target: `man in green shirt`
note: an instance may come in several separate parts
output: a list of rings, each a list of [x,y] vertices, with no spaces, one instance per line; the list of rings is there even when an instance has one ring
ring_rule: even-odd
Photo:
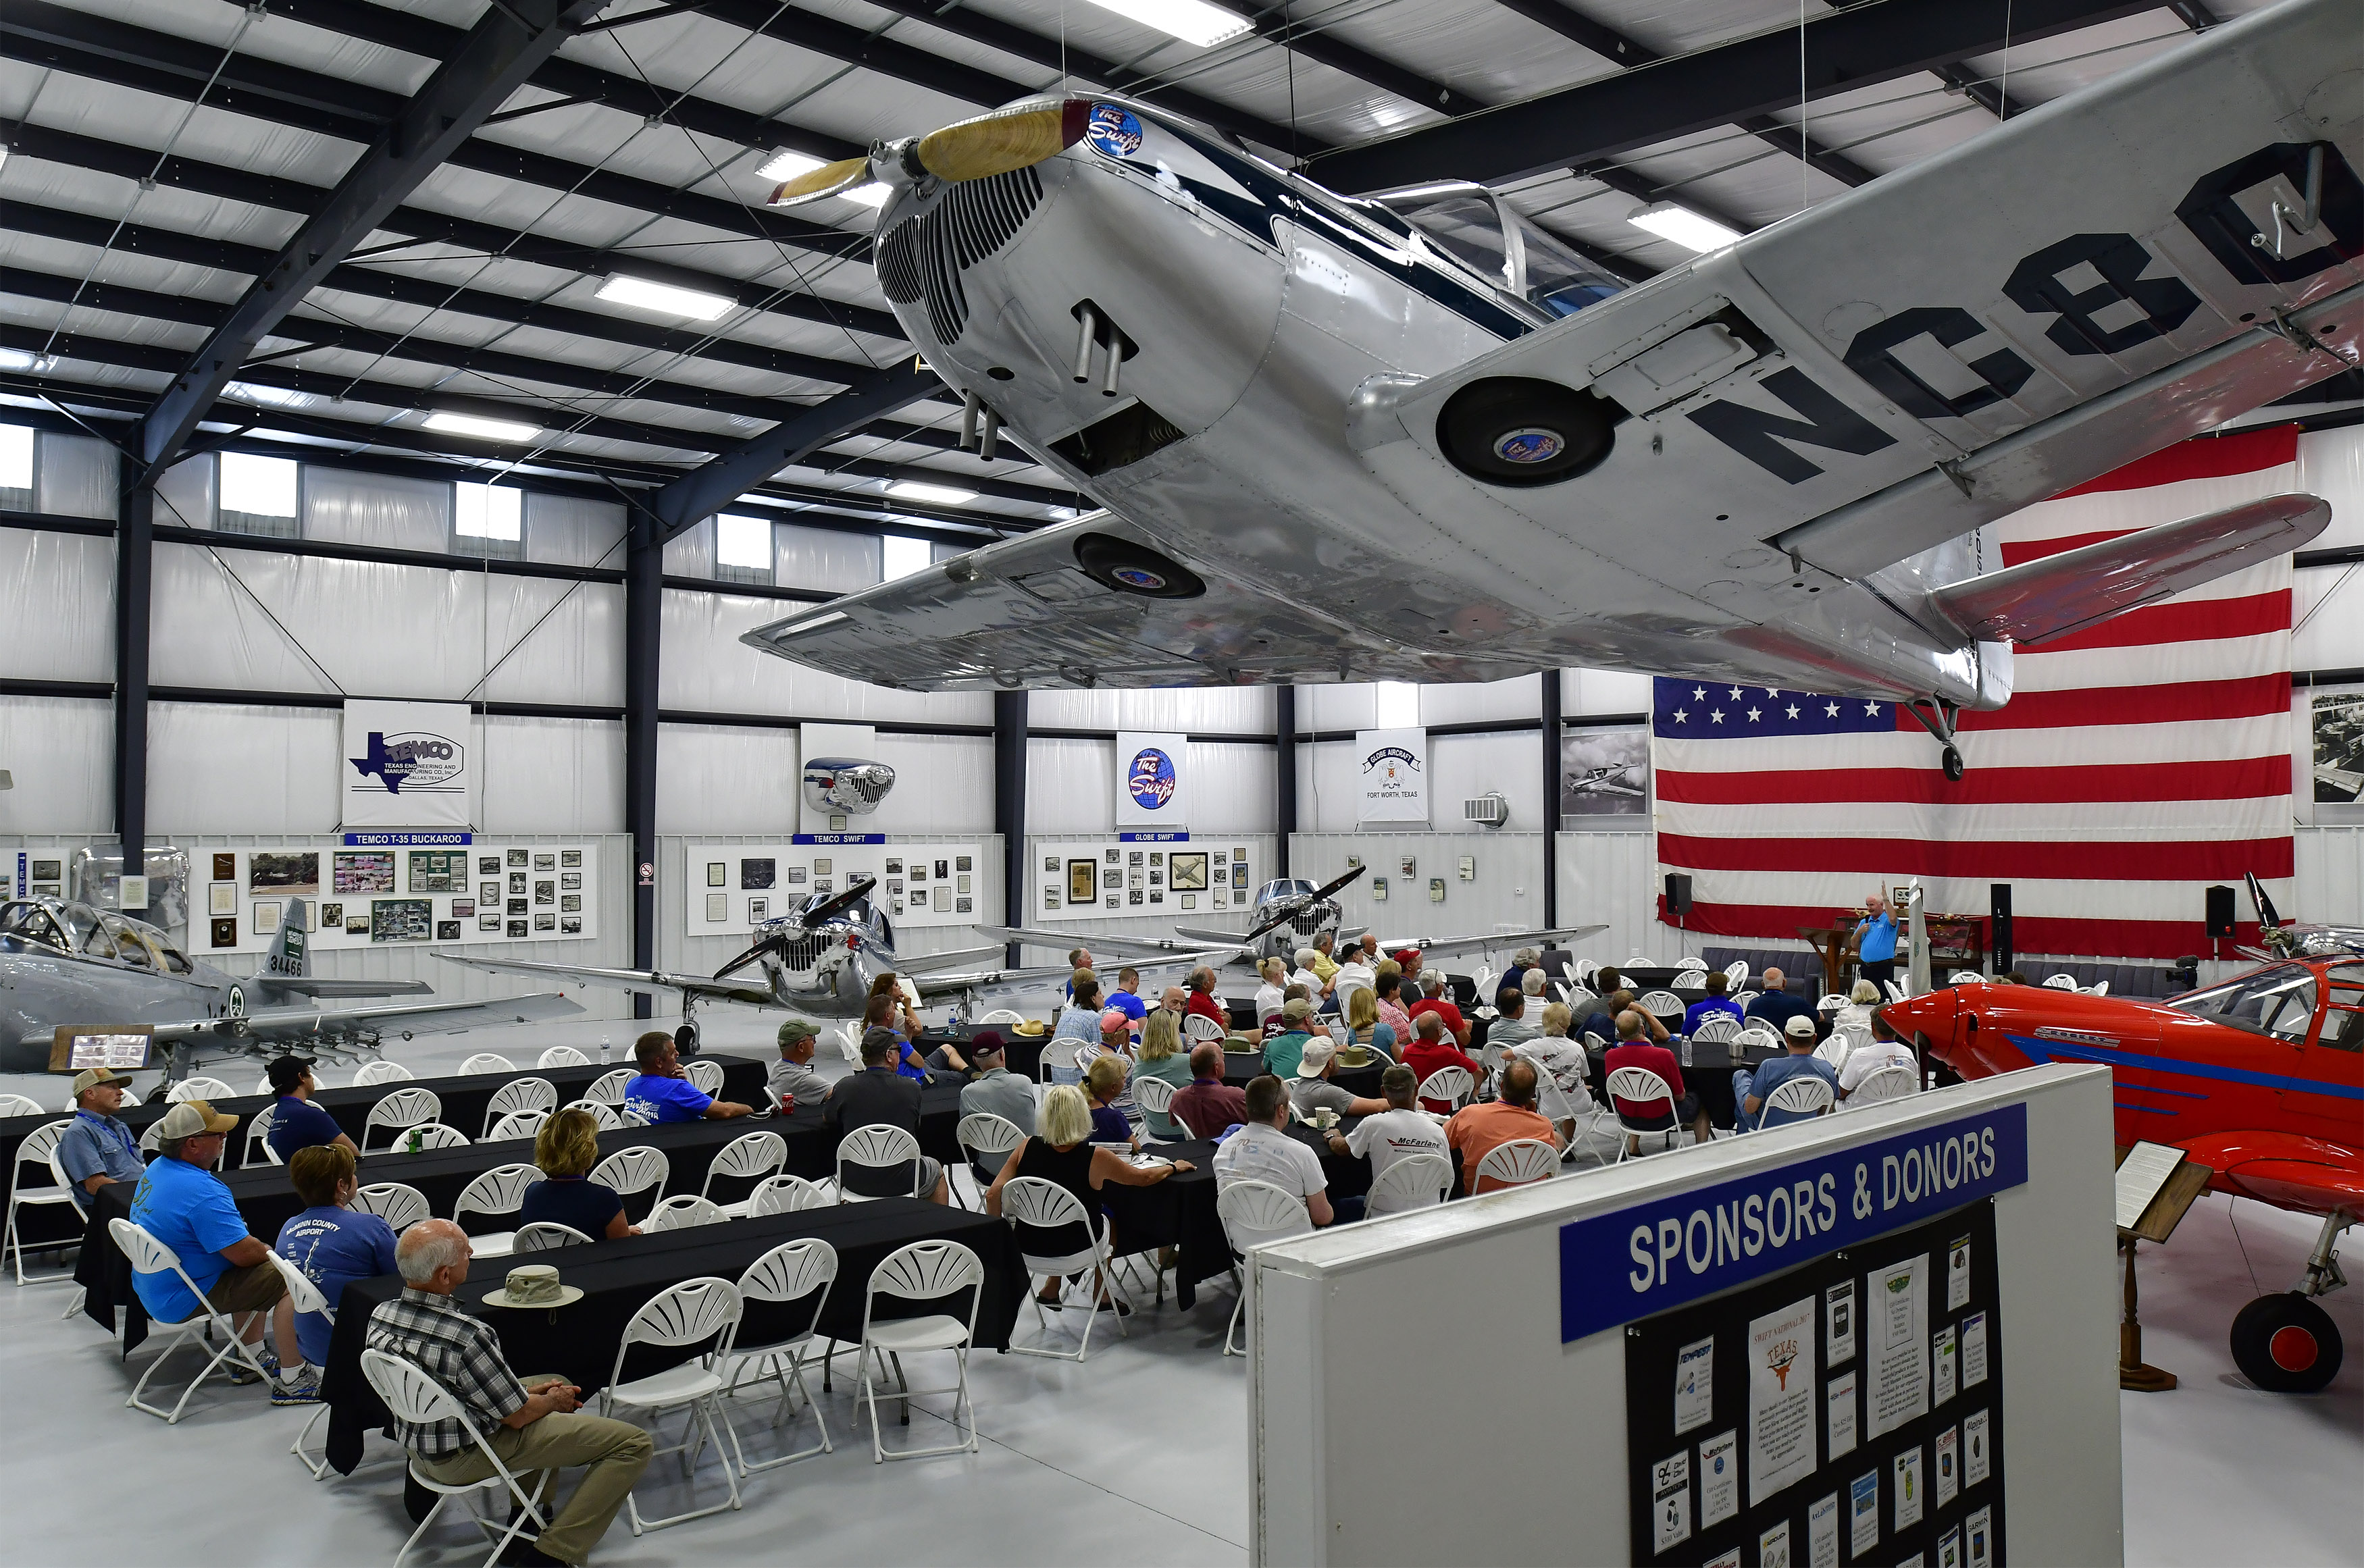
[[[1285,1084],[1294,1078],[1301,1063],[1304,1051],[1310,1037],[1311,1003],[1304,997],[1291,997],[1283,1004],[1281,1032],[1266,1042],[1263,1054],[1265,1071],[1280,1078]]]

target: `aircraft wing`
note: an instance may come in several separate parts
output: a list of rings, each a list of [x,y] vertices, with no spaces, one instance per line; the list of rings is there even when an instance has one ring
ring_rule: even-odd
[[[706,1000],[729,1001],[759,1007],[777,1005],[769,990],[764,986],[693,975],[672,974],[663,972],[596,968],[523,960],[490,959],[438,952],[435,957],[485,972],[548,976],[574,981],[577,984],[650,994],[669,989]]]
[[[1588,926],[1438,940],[1411,939],[1397,940],[1381,940],[1380,950],[1384,955],[1406,948],[1417,949],[1426,955],[1448,957],[1528,946],[1540,948],[1567,945],[1609,929],[1605,923]]]
[[[991,945],[942,951],[921,955],[898,951],[892,966],[900,974],[913,974],[965,964],[970,964],[1001,956],[1006,943],[997,942]]]
[[[1005,941],[1054,949],[1086,947],[1123,958],[1152,957],[1165,954],[1200,954],[1209,941],[1236,941],[1219,933],[1182,931],[1183,936],[1205,939],[1191,940],[1103,934],[1087,934],[1020,927],[986,926],[978,928],[984,934]],[[1203,956],[1200,962],[1220,962],[1214,956]]]
[[[432,987],[423,981],[414,981],[285,977],[259,974],[247,983],[272,993],[280,993],[317,999],[366,997],[397,995],[432,994]]]
[[[2336,1207],[2353,1213],[2364,1211],[2364,1151],[2295,1133],[2278,1131],[2242,1131],[2207,1135],[2178,1143],[2189,1157],[2216,1172],[2213,1185],[2220,1189],[2304,1213],[2327,1214]]]
[[[153,1034],[158,1041],[285,1040],[371,1034],[428,1034],[463,1031],[498,1024],[536,1022],[581,1013],[581,1006],[561,995],[545,994],[481,1001],[452,1000],[353,1009],[272,1009],[235,1018],[217,1018],[156,1024]]]

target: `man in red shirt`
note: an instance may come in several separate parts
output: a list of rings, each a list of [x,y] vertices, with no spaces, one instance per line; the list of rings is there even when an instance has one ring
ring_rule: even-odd
[[[1223,1083],[1223,1050],[1218,1043],[1204,1041],[1191,1050],[1189,1060],[1194,1077],[1192,1084],[1176,1092],[1167,1113],[1200,1139],[1213,1139],[1230,1126],[1243,1124],[1247,1120],[1244,1091]]]
[[[1212,968],[1203,966],[1191,972],[1188,978],[1188,995],[1185,1009],[1188,1015],[1208,1018],[1228,1035],[1231,1026],[1228,1011],[1215,994],[1216,977]]]
[[[1435,1012],[1443,1018],[1444,1026],[1457,1045],[1466,1050],[1472,1029],[1455,1002],[1446,995],[1446,984],[1444,975],[1431,975],[1422,983],[1423,996],[1406,1009],[1416,1029],[1420,1018],[1424,1013]]]
[[[1697,1142],[1706,1143],[1712,1136],[1711,1123],[1695,1093],[1686,1093],[1679,1064],[1673,1051],[1644,1038],[1645,1019],[1637,1010],[1620,1012],[1615,1021],[1620,1041],[1605,1054],[1605,1071],[1611,1073],[1627,1066],[1644,1068],[1665,1081],[1676,1102],[1673,1118],[1667,1117],[1660,1101],[1643,1103],[1618,1097],[1614,1103],[1621,1118],[1628,1118],[1628,1154],[1639,1154],[1639,1140],[1632,1129],[1639,1126],[1645,1130],[1675,1127],[1687,1120],[1691,1123]]]
[[[1489,1151],[1504,1143],[1519,1140],[1536,1140],[1559,1150],[1564,1147],[1553,1125],[1535,1109],[1539,1081],[1533,1063],[1514,1057],[1504,1070],[1498,1101],[1470,1105],[1456,1112],[1445,1126],[1447,1144],[1459,1154],[1463,1190],[1474,1195],[1502,1189],[1509,1184],[1489,1174],[1480,1184],[1477,1168]]]
[[[1432,1010],[1419,1015],[1414,1018],[1415,1038],[1402,1054],[1403,1062],[1411,1068],[1417,1084],[1424,1084],[1431,1074],[1446,1067],[1460,1067],[1470,1073],[1474,1081],[1482,1082],[1487,1074],[1481,1065],[1444,1038],[1444,1019],[1441,1013]],[[1440,1099],[1422,1098],[1421,1107],[1439,1114],[1450,1114],[1455,1108],[1451,1102]]]

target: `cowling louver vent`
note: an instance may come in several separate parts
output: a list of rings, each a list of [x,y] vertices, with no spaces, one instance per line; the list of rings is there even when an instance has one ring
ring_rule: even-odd
[[[882,288],[891,302],[906,305],[924,301],[932,331],[941,343],[956,341],[965,328],[967,309],[959,273],[996,252],[1013,237],[1042,200],[1042,184],[1034,168],[1029,168],[952,185],[935,208],[896,225],[879,242],[877,272]]]

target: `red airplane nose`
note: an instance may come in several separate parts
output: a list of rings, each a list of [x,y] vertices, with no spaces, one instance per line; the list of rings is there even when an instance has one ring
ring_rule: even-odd
[[[1902,1039],[1910,1043],[1916,1034],[1926,1038],[1933,1054],[1950,1062],[1950,1053],[1955,1043],[1957,1001],[1956,990],[1944,988],[1885,1006],[1877,1011]]]

